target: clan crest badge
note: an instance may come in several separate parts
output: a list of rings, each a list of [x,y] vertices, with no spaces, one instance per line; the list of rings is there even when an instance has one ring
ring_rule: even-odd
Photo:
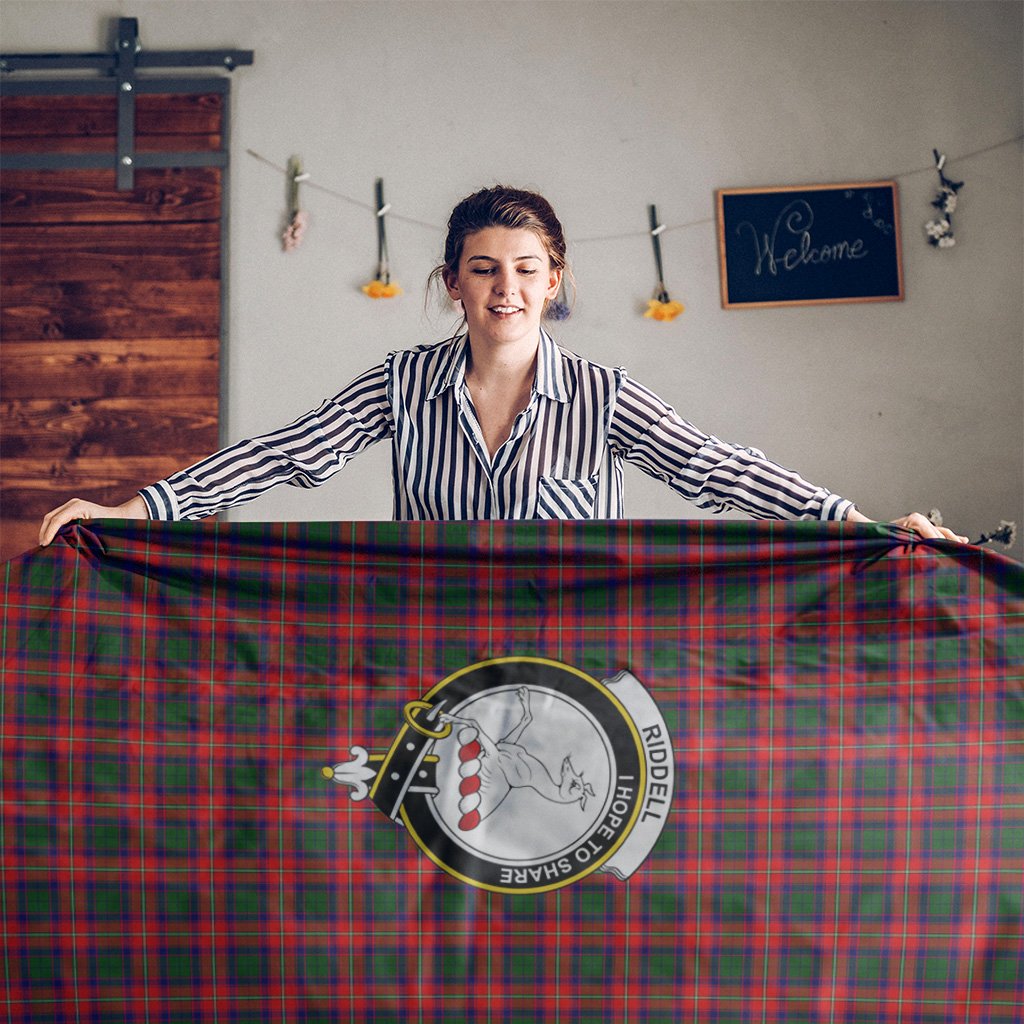
[[[370,799],[388,817],[404,825],[421,851],[449,874],[472,886],[503,893],[538,893],[567,886],[600,869],[625,880],[643,864],[664,826],[671,806],[674,782],[674,758],[666,723],[651,695],[629,671],[601,682],[570,666],[542,658],[508,657],[481,662],[454,672],[421,698],[404,705],[402,726],[386,753],[371,753],[361,746],[351,747],[351,759],[322,769],[325,777],[350,787],[352,800]]]

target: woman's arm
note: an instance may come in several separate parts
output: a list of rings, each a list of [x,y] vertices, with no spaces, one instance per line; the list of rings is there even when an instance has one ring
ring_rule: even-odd
[[[338,395],[292,423],[273,432],[234,444],[147,488],[121,505],[108,507],[76,497],[45,515],[40,528],[40,545],[48,545],[62,526],[75,519],[109,518],[177,520],[201,518],[248,501],[282,482],[309,488],[321,484],[367,446],[390,435],[392,427],[388,397],[388,362],[357,377]]]
[[[758,518],[805,519],[809,518],[836,519],[866,523],[875,522],[859,512],[853,503],[804,480],[799,475],[769,460],[760,451],[729,444],[702,432],[652,392],[626,377],[618,394],[610,438],[628,461],[634,462],[651,475],[661,479],[701,507],[719,510],[728,506]],[[931,523],[925,515],[914,512],[893,520],[893,524],[911,530],[924,538],[968,542],[968,538]]]
[[[359,376],[334,397],[282,428],[236,443],[141,491],[153,519],[198,519],[250,501],[281,483],[307,488],[321,485],[361,451],[392,433],[388,387],[389,365],[389,361]]]
[[[772,461],[757,449],[725,442],[700,430],[647,388],[624,376],[617,394],[609,430],[609,442],[622,458],[662,481],[696,505],[718,511],[733,509],[759,519],[845,519],[855,509],[852,502],[804,479],[800,475]]]

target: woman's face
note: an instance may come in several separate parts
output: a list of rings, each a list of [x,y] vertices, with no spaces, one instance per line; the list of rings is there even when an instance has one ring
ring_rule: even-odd
[[[552,268],[547,251],[540,237],[532,230],[490,227],[468,235],[464,242],[457,275],[446,280],[449,296],[464,307],[470,336],[474,343],[509,344],[525,340],[536,344],[545,303],[557,296],[562,272]]]

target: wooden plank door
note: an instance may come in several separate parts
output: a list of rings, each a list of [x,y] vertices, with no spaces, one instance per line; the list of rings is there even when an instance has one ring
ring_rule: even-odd
[[[0,188],[0,559],[34,547],[41,516],[73,495],[119,504],[140,487],[216,449],[218,426],[223,169],[206,165],[136,170],[133,190],[118,191],[113,170],[57,169],[4,171]],[[116,96],[15,96],[2,97],[0,140],[5,152],[110,152],[116,135]],[[156,94],[137,97],[136,144],[139,153],[215,150],[222,146],[224,94]]]

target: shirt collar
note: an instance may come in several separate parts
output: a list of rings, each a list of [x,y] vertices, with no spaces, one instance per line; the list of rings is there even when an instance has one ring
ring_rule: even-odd
[[[467,353],[468,335],[457,335],[445,343],[447,349],[439,363],[433,380],[427,392],[427,399],[431,400],[436,398],[449,388],[461,385],[464,379]]]
[[[569,401],[570,397],[562,353],[547,332],[541,329],[534,389],[541,395],[562,403]],[[427,400],[435,399],[450,387],[461,387],[464,380],[468,353],[468,334],[454,337],[448,343],[448,350],[438,367],[433,381],[427,393]]]
[[[569,402],[570,394],[562,352],[547,332],[541,329],[541,337],[538,352],[538,362],[535,386],[537,392],[560,403]]]

